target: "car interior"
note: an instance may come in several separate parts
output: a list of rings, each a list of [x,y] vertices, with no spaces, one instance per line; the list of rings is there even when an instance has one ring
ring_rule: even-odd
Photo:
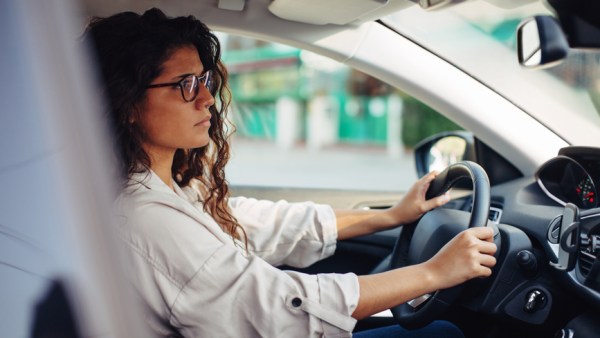
[[[216,32],[285,45],[332,59],[412,96],[463,128],[436,133],[419,141],[410,152],[410,181],[439,168],[442,172],[427,191],[431,197],[450,191],[451,201],[414,222],[394,229],[339,242],[334,255],[306,268],[278,267],[310,273],[342,273],[371,274],[426,261],[457,233],[471,226],[492,226],[498,250],[492,276],[429,294],[358,322],[355,331],[396,324],[415,329],[440,318],[453,322],[469,337],[597,337],[600,327],[600,207],[597,196],[600,185],[600,29],[599,4],[591,0],[197,0],[67,0],[30,1],[9,0],[0,2],[0,74],[5,79],[0,92],[0,206],[0,300],[0,337],[88,336],[151,337],[127,277],[127,264],[109,227],[116,222],[110,208],[117,190],[109,148],[111,136],[99,119],[103,97],[97,92],[97,75],[88,49],[77,42],[89,17],[159,7],[171,16],[194,15]],[[266,174],[266,183],[231,183],[232,194],[270,200],[313,201],[340,208],[385,209],[400,200],[406,190],[352,188],[343,189],[307,184],[270,185]],[[319,175],[322,164],[307,159],[303,170]],[[357,167],[370,167],[360,175],[378,177],[376,164],[355,163]],[[335,176],[352,169],[353,163],[332,169]],[[458,155],[449,156],[447,144],[460,144]]]

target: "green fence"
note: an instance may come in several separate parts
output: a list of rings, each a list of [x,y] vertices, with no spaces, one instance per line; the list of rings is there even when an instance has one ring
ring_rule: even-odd
[[[385,144],[387,137],[387,115],[388,117],[387,97],[344,96],[338,96],[340,110],[339,113],[339,131],[338,135],[341,142],[354,143],[374,143]]]

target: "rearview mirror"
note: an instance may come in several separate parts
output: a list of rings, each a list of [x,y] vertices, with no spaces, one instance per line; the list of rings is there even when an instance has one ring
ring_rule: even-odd
[[[518,27],[517,32],[518,60],[520,64],[525,67],[532,68],[548,67],[556,64],[562,61],[568,55],[569,45],[558,21],[551,16],[540,16],[542,15],[529,18],[523,21]]]

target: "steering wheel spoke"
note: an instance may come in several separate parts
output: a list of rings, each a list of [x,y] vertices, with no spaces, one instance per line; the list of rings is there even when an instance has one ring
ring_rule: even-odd
[[[428,293],[413,299],[407,302],[407,304],[413,308],[415,310],[417,310],[420,306],[424,304],[431,298],[433,294],[432,293]]]

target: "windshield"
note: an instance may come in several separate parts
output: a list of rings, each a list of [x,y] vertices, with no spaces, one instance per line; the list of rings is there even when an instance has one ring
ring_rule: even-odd
[[[460,68],[502,95],[535,118],[543,123],[572,145],[597,145],[596,135],[600,130],[600,52],[596,51],[570,50],[568,59],[557,66],[541,70],[523,68],[518,64],[516,50],[516,31],[519,24],[523,19],[534,15],[551,15],[550,11],[541,3],[534,3],[516,8],[501,8],[484,1],[469,1],[438,10],[424,11],[418,6],[412,6],[387,17],[382,21],[405,36]]]

